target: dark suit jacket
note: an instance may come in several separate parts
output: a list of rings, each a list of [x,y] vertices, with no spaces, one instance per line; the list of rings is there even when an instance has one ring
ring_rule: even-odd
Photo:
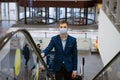
[[[64,62],[65,68],[66,66],[67,71],[70,71],[77,70],[77,43],[75,38],[69,35],[68,36],[66,42],[65,49],[63,50],[62,42],[60,36],[61,35],[59,35],[52,37],[52,38],[47,48],[44,50],[43,51],[45,54],[45,56],[50,53],[50,52],[54,47],[55,51],[54,64],[54,68],[55,72],[60,70],[63,62]]]
[[[28,47],[26,46],[24,46],[23,51],[22,50],[24,57],[24,58],[29,60],[30,52]]]

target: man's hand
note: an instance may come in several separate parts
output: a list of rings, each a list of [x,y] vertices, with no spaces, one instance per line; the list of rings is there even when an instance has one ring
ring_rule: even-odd
[[[72,78],[75,78],[77,75],[77,71],[73,71],[72,74]]]
[[[41,65],[39,68],[41,70],[45,70],[44,66]]]
[[[45,56],[45,54],[43,53],[41,53],[42,58],[46,57]]]

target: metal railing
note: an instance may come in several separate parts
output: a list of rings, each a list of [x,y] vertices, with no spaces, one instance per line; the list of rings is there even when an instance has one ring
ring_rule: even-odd
[[[5,35],[0,41],[0,52],[4,47],[10,40],[14,35],[15,37],[15,34],[19,33],[19,32],[23,34],[26,38],[29,44],[30,44],[34,51],[37,56],[44,67],[47,72],[47,75],[52,79],[50,80],[54,80],[54,77],[53,76],[48,69],[46,64],[41,55],[39,55],[40,52],[36,46],[36,45],[33,39],[28,31],[24,29],[21,29],[17,30],[13,32],[11,32]]]
[[[118,52],[118,54],[105,66],[95,77],[91,80],[120,80],[120,52]]]

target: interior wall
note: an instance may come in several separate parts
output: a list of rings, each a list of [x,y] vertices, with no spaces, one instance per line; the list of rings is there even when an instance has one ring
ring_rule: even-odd
[[[99,50],[103,61],[104,66],[105,65],[120,51],[120,32],[118,32],[118,31],[110,20],[101,8],[99,18],[99,24],[98,35],[98,39],[99,43],[98,41]]]

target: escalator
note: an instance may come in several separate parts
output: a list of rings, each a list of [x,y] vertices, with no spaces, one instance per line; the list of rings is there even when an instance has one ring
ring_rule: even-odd
[[[25,64],[25,60],[23,54],[22,56],[22,51],[23,47],[25,44],[26,43],[30,44],[29,45],[30,50],[31,54],[36,54],[39,59],[41,63],[45,68],[44,76],[47,78],[45,80],[54,80],[54,78],[53,76],[47,67],[47,66],[39,53],[40,53],[36,46],[36,45],[33,39],[27,30],[23,29],[20,29],[14,32],[11,32],[7,34],[0,40],[0,80],[34,80],[33,77],[31,69],[34,64],[34,61],[32,55],[30,55],[30,59],[28,63],[28,67],[26,69]],[[120,52],[118,52],[118,53],[103,69],[91,80],[120,80]],[[40,69],[36,69],[36,73],[38,74],[35,74],[36,80],[40,78],[41,77],[40,75],[44,73],[40,71],[38,70]],[[39,75],[37,72],[39,71]],[[85,79],[83,78],[83,80],[87,80]],[[40,79],[40,80],[44,80],[44,79]],[[17,60],[17,64],[16,62]],[[38,76],[39,78],[37,78]]]
[[[120,53],[119,51],[117,55],[115,55],[115,56],[102,70],[91,80],[120,80]]]
[[[54,77],[53,76],[49,71],[46,64],[45,65],[45,61],[42,59],[41,55],[39,55],[40,52],[36,46],[36,45],[33,39],[29,33],[29,32],[23,29],[21,29],[14,32],[11,32],[7,34],[0,40],[0,80],[36,80],[34,79],[39,80],[39,79],[42,80],[54,80]],[[34,54],[37,55],[38,59],[39,57],[40,63],[43,67],[44,66],[45,69],[44,72],[39,69],[39,67],[35,68],[35,72],[34,75],[32,70],[31,72],[31,69],[34,65],[34,60],[32,55]],[[27,43],[29,45],[30,55],[30,59],[29,59],[27,67],[25,66],[25,62],[24,55],[22,53],[23,46]],[[44,76],[44,79],[41,78]],[[35,65],[38,66],[38,64]],[[44,75],[41,74],[45,73],[44,74]]]

